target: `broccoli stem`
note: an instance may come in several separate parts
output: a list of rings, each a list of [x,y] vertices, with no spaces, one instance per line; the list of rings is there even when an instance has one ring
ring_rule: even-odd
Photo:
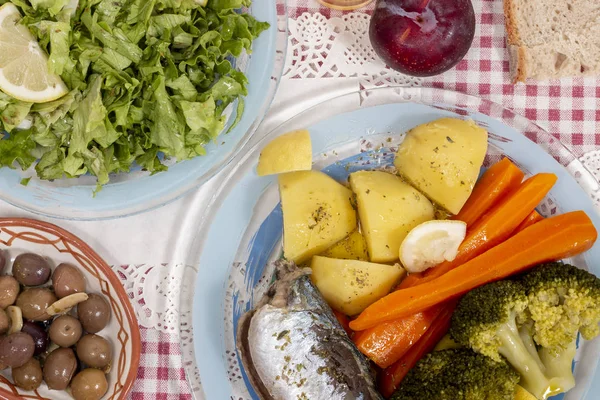
[[[551,385],[538,363],[529,351],[527,347],[523,342],[516,324],[515,317],[509,319],[508,323],[502,325],[497,332],[497,336],[501,342],[499,349],[499,353],[506,358],[511,365],[521,374],[521,380],[519,384],[532,394],[539,399],[546,399],[551,391]]]
[[[575,386],[575,379],[572,372],[572,363],[576,353],[576,341],[574,340],[564,349],[541,348],[539,352],[541,360],[546,367],[546,374],[551,380],[551,386],[560,393],[569,391],[571,389]]]
[[[533,339],[533,321],[529,321],[524,324],[518,328],[520,338],[530,354],[536,362],[542,371],[545,372],[545,368],[544,364],[540,358],[537,347]]]

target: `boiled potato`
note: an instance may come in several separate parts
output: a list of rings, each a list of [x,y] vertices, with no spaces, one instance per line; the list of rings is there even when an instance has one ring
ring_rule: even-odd
[[[274,139],[264,147],[260,154],[257,170],[258,176],[263,176],[296,171],[311,170],[312,166],[312,148],[310,135],[308,131],[304,130],[298,130],[280,136]]]
[[[357,229],[348,236],[321,254],[321,256],[326,257],[340,259],[347,259],[368,261],[369,260],[365,238]]]
[[[486,130],[476,125],[473,121],[450,118],[443,118],[432,122],[417,126],[408,132],[404,141],[399,147],[395,161],[395,165],[402,176],[433,201],[453,214],[457,214],[462,208],[470,195],[477,180],[487,151],[487,143],[488,135]]]
[[[361,226],[367,243],[370,260],[374,262],[392,262],[398,260],[398,249],[404,239],[411,230],[418,225],[434,218],[434,207],[428,199],[411,186],[403,181],[398,177],[389,173],[380,171],[358,171],[350,175],[350,185],[356,195]]]
[[[285,258],[300,264],[307,260],[314,255],[324,251],[347,236],[357,228],[357,217],[351,201],[352,194],[350,190],[322,172],[316,171],[297,171],[279,175],[279,187],[283,213],[284,233],[283,245]]]
[[[389,293],[394,285],[406,274],[399,264],[393,265],[379,264],[355,260],[344,260],[315,256],[311,262],[312,274],[312,280],[330,306],[336,310],[350,316],[358,314],[371,304]]]

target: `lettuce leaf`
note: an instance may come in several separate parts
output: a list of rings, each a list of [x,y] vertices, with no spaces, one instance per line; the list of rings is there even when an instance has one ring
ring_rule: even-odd
[[[6,166],[12,168],[16,168],[15,162],[24,170],[29,168],[37,159],[31,155],[32,150],[35,149],[35,143],[31,137],[32,133],[31,130],[21,130],[12,134],[10,140],[0,140],[0,165]]]

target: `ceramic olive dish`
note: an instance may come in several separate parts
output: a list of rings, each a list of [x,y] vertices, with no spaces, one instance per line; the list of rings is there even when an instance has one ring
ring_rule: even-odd
[[[0,275],[10,274],[12,263],[17,256],[24,253],[33,253],[44,257],[53,269],[62,263],[68,263],[76,267],[82,272],[86,282],[86,292],[101,294],[108,300],[111,315],[108,324],[97,334],[107,339],[112,347],[112,365],[107,375],[108,390],[102,399],[107,400],[125,399],[133,385],[138,369],[141,347],[140,334],[136,317],[127,295],[119,279],[102,258],[80,239],[68,232],[52,224],[34,220],[18,218],[0,218],[0,249],[5,251],[8,256],[7,264]],[[24,399],[43,399],[62,400],[73,399],[68,391],[50,390],[44,382],[36,391],[26,391],[14,385],[10,368],[0,371],[0,397],[11,400]]]

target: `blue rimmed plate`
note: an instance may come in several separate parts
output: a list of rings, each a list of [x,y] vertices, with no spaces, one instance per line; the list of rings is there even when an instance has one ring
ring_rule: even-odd
[[[323,170],[340,181],[345,181],[349,173],[356,170],[392,166],[396,146],[403,140],[403,133],[414,126],[445,116],[473,119],[490,132],[487,165],[503,156],[509,157],[527,173],[552,172],[560,178],[538,210],[547,216],[574,210],[584,210],[600,229],[600,219],[582,185],[598,185],[593,177],[559,141],[528,120],[491,102],[450,91],[419,88],[385,88],[358,92],[331,100],[310,109],[280,126],[249,152],[236,160],[208,209],[198,235],[197,246],[201,251],[193,298],[193,324],[182,329],[184,351],[190,351],[192,361],[186,365],[188,374],[199,374],[203,394],[208,398],[257,399],[248,381],[235,349],[236,328],[239,317],[259,299],[270,281],[273,272],[266,266],[281,255],[282,221],[276,177],[258,177],[255,171],[260,150],[266,142],[281,134],[294,129],[306,128],[310,131],[313,144],[314,168]],[[600,390],[600,379],[595,379],[600,349],[600,338],[590,342],[580,341],[575,364],[576,388],[564,396],[565,400],[592,400]],[[596,244],[591,250],[571,262],[600,276],[600,244]],[[192,295],[185,289],[182,293],[182,303]]]

